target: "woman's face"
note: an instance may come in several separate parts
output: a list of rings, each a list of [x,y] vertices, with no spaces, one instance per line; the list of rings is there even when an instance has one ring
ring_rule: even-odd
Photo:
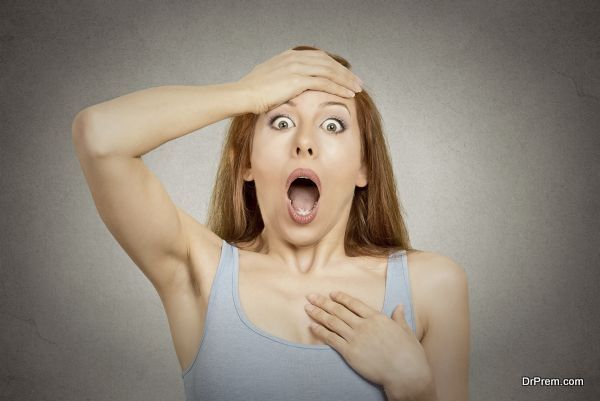
[[[343,239],[356,185],[363,188],[367,183],[365,167],[361,165],[361,143],[354,98],[344,98],[324,92],[309,90],[268,112],[261,114],[256,123],[251,154],[251,168],[245,171],[244,178],[247,182],[254,180],[260,209],[267,232],[297,245],[314,244],[330,232],[335,240],[338,234]],[[296,185],[300,180],[293,184],[288,195],[288,178],[297,167],[314,170],[320,182],[320,192],[315,189],[303,189]],[[303,207],[307,211],[314,195],[319,197],[315,212],[311,221],[306,223],[307,218],[295,219],[290,209]],[[328,102],[334,102],[342,104],[322,104]]]

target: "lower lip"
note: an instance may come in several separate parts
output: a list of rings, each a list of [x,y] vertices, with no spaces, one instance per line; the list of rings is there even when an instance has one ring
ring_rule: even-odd
[[[319,204],[318,200],[317,203],[309,214],[304,216],[298,214],[292,206],[291,200],[288,197],[287,201],[288,209],[290,216],[296,223],[303,224],[307,224],[311,222],[316,216],[318,210]]]

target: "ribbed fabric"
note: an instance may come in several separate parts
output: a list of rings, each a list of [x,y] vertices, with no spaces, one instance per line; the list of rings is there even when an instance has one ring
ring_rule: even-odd
[[[386,397],[382,387],[365,379],[353,370],[336,350],[328,345],[307,345],[288,341],[265,332],[250,322],[240,306],[238,287],[239,252],[237,247],[223,240],[219,265],[211,289],[203,337],[193,363],[182,374],[187,401],[317,401],[385,401]],[[389,318],[397,304],[404,304],[406,322],[416,333],[408,274],[406,252],[402,250],[389,256],[387,264],[385,294],[383,311]]]

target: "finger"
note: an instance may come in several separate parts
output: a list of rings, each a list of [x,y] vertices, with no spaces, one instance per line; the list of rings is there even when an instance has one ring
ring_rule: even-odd
[[[309,76],[326,78],[354,92],[359,92],[363,90],[360,85],[351,75],[345,74],[340,74],[338,70],[333,68],[329,65],[318,63],[307,64],[299,62],[295,62],[289,65],[290,70],[294,73]]]
[[[299,62],[308,65],[314,64],[329,68],[330,73],[326,76],[331,79],[335,77],[341,80],[341,84],[345,85],[346,82],[358,85],[358,89],[362,90],[362,80],[353,72],[330,56],[325,52],[320,50],[316,51],[312,50],[304,50],[300,51],[296,51],[288,56],[291,62]]]
[[[343,338],[348,341],[350,340],[352,333],[352,328],[340,318],[336,315],[332,314],[320,307],[312,304],[307,304],[305,307],[307,314],[318,323],[326,327],[330,330],[336,333]]]
[[[393,311],[391,316],[392,320],[393,320],[400,325],[406,330],[410,330],[410,328],[406,320],[405,314],[404,305],[400,304],[396,306],[396,307]]]
[[[325,343],[329,345],[339,352],[342,355],[346,355],[346,351],[348,346],[348,342],[341,337],[335,333],[329,330],[325,327],[317,323],[311,323],[310,328],[314,333],[325,341]]]
[[[347,308],[343,305],[329,298],[329,297],[318,294],[310,294],[305,298],[312,304],[317,306],[328,313],[337,317],[347,325],[350,327],[353,327],[360,323],[361,318]],[[309,297],[313,296],[313,298]]]
[[[343,292],[338,291],[336,292],[332,292],[330,295],[334,301],[343,305],[357,315],[363,318],[368,318],[381,312],[372,308],[361,301]]]
[[[326,78],[318,77],[307,76],[297,75],[300,86],[304,88],[312,90],[326,92],[338,96],[347,98],[351,98],[355,96],[355,92]]]

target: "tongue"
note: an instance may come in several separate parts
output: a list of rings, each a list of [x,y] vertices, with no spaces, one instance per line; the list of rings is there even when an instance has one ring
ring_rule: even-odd
[[[292,205],[296,210],[301,209],[305,211],[311,210],[314,204],[317,200],[318,193],[318,189],[313,186],[302,186],[293,184],[291,187],[290,196],[289,196],[292,201]]]

